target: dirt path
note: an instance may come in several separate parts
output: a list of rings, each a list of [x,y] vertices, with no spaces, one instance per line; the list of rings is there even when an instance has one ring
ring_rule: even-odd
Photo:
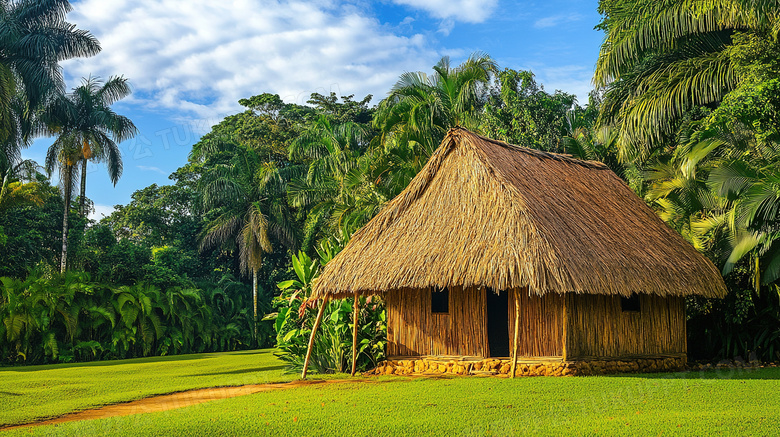
[[[67,414],[53,419],[43,420],[26,424],[9,426],[0,428],[0,431],[86,420],[98,419],[164,411],[186,407],[216,400],[248,395],[267,391],[293,388],[303,386],[319,384],[368,382],[372,380],[358,379],[343,380],[295,381],[287,383],[278,383],[199,389],[164,395],[149,397],[134,401],[106,406]]]

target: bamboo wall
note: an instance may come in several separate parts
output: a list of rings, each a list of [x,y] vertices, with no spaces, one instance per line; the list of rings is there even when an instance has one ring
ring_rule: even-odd
[[[486,304],[484,292],[476,289],[465,290],[458,288],[454,288],[449,290],[449,314],[431,314],[431,291],[406,289],[388,292],[385,297],[387,312],[388,334],[388,356],[453,355],[488,357],[488,345],[486,333]]]
[[[518,356],[523,357],[564,357],[568,360],[641,356],[684,355],[687,351],[684,300],[679,297],[665,298],[653,295],[641,295],[641,313],[622,312],[620,296],[559,294],[551,293],[539,297],[518,289],[517,296],[520,302],[520,322]],[[454,289],[449,291],[449,314],[431,314],[431,290],[406,289],[388,292],[386,296],[388,328],[388,356],[454,355],[490,357],[487,333],[486,289]],[[508,313],[510,343],[514,332],[515,293],[510,291]]]
[[[541,297],[534,295],[530,297],[526,289],[518,289],[509,295],[509,322],[510,344],[514,334],[515,310],[515,292],[520,303],[520,325],[518,347],[518,357],[554,357],[563,356],[563,335],[564,331],[563,314],[564,297],[556,293],[549,293]]]
[[[640,295],[641,313],[623,312],[621,308],[621,300],[619,296],[592,295],[569,295],[566,299],[566,317],[567,321],[566,344],[566,359],[573,360],[600,357],[650,356],[659,355],[675,355],[687,353],[684,300],[680,297],[661,297],[654,295]]]
[[[448,314],[431,314],[431,291],[407,289],[386,293],[388,329],[388,356],[452,355],[490,357],[487,330],[486,289],[464,289],[450,289]],[[519,356],[562,356],[563,317],[562,313],[563,299],[559,294],[550,294],[543,297],[533,296],[519,292],[521,314]],[[514,327],[514,294],[509,293],[509,305],[506,312],[509,321],[509,338],[511,343]]]

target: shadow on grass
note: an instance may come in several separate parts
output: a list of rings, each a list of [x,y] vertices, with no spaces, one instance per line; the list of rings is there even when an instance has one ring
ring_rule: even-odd
[[[272,352],[276,350],[272,348],[268,348],[264,349],[259,349],[245,350],[239,351],[225,352],[226,354],[235,355],[259,355],[272,353]]]
[[[713,380],[717,379],[724,380],[780,380],[780,367],[767,367],[763,368],[715,368],[707,370],[697,370],[669,373],[646,373],[605,375],[604,377],[614,378],[617,377],[627,377],[645,379],[662,379],[671,380],[675,379],[694,380]]]
[[[195,377],[207,376],[230,375],[242,374],[258,372],[264,372],[271,371],[282,370],[286,368],[283,364],[278,366],[260,367],[256,368],[233,370],[234,371],[217,372],[196,374],[188,375]]]
[[[0,396],[22,396],[22,394],[9,392],[0,391]]]
[[[0,375],[3,372],[27,372],[45,370],[75,368],[86,367],[90,368],[103,367],[132,364],[160,363],[212,359],[226,354],[237,355],[261,355],[271,353],[271,349],[264,349],[262,350],[252,350],[229,352],[222,352],[176,355],[125,359],[98,361],[74,363],[51,364],[24,366],[25,365],[16,366],[0,367]]]

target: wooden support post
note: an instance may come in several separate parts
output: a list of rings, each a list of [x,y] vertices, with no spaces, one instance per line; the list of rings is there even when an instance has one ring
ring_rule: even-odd
[[[352,357],[352,361],[351,376],[354,376],[356,372],[357,346],[358,329],[359,317],[359,296],[356,292],[354,299],[353,308],[353,334]]]
[[[513,352],[513,356],[511,370],[511,374],[510,378],[515,378],[515,375],[517,364],[519,328],[520,318],[520,310],[519,306],[520,302],[517,289],[513,290],[514,298],[515,314],[514,331]]]
[[[301,378],[305,380],[307,373],[314,342],[315,336],[321,322],[327,302],[327,298],[324,298],[320,303],[320,307],[318,313],[315,323],[313,327],[308,345],[308,347]]]
[[[567,347],[568,335],[569,323],[567,303],[568,298],[569,294],[562,294],[563,304],[563,322],[562,345],[562,357],[564,362],[568,360],[568,354]]]

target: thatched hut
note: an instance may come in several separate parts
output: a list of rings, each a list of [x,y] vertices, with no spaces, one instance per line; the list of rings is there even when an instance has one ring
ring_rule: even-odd
[[[542,359],[553,362],[666,359],[684,360],[686,349],[684,296],[723,297],[727,291],[718,269],[661,220],[629,187],[602,163],[577,160],[569,156],[543,152],[495,141],[458,128],[451,130],[431,159],[405,190],[354,236],[345,249],[327,265],[314,287],[314,298],[326,299],[380,294],[387,303],[388,356],[450,355],[484,357],[508,357],[515,348],[520,359]]]

